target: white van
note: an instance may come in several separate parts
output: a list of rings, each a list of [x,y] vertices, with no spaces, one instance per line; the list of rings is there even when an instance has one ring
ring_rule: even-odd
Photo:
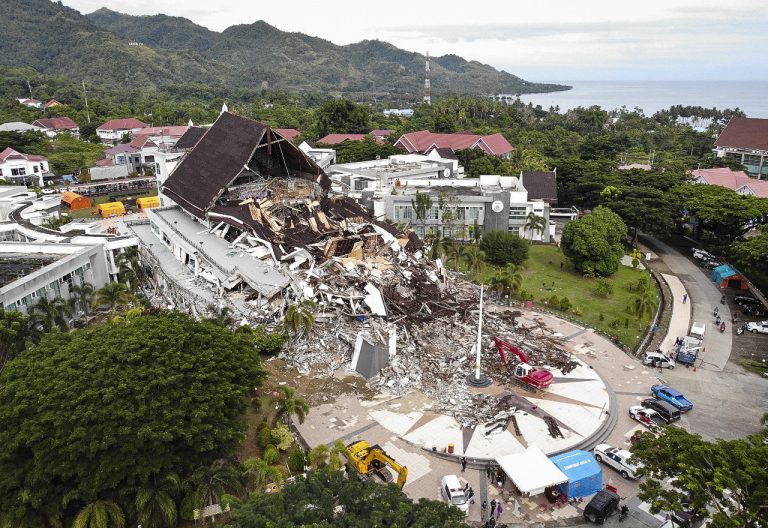
[[[469,507],[470,503],[458,478],[456,475],[445,475],[441,481],[441,495],[443,499],[451,505],[456,507],[462,511],[466,516],[469,511]]]
[[[702,340],[704,339],[705,329],[705,323],[698,323],[694,322],[689,333],[689,336]]]

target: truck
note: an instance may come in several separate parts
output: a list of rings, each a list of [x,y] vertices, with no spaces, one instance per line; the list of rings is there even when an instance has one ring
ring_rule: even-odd
[[[699,353],[703,351],[701,339],[690,335],[684,337],[681,342],[677,347],[676,352],[676,362],[686,365],[694,365]]]
[[[705,329],[706,327],[704,323],[700,323],[694,322],[689,332],[689,336],[693,337],[700,340],[704,340]]]
[[[498,338],[494,337],[494,342],[504,365],[512,372],[513,376],[525,386],[538,390],[543,390],[548,388],[551,384],[553,380],[553,374],[544,368],[532,366],[528,357],[522,349]],[[510,361],[510,355],[514,356],[515,360]]]
[[[347,445],[345,454],[349,465],[359,474],[361,478],[365,479],[371,476],[376,476],[386,483],[392,482],[392,476],[386,468],[390,467],[398,476],[396,484],[401,491],[404,486],[407,478],[408,471],[406,467],[398,463],[392,458],[378,445],[369,445],[367,441],[360,440]]]

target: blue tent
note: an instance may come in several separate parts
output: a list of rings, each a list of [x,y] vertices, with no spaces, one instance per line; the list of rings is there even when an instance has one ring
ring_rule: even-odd
[[[596,493],[602,489],[602,470],[590,451],[575,450],[551,457],[552,462],[568,477],[569,481],[561,486],[561,490],[567,497],[572,498],[584,497]]]
[[[710,274],[710,278],[721,288],[725,288],[748,289],[748,280],[730,265],[724,264],[713,269]]]

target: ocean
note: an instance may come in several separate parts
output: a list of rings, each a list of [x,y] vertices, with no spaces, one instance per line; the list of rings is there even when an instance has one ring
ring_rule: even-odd
[[[580,106],[586,107],[598,105],[607,110],[611,110],[626,106],[629,110],[640,107],[648,117],[657,111],[677,104],[722,109],[739,107],[749,117],[768,118],[768,81],[560,81],[545,81],[574,86],[571,90],[559,92],[520,95],[520,99],[526,103],[530,102],[545,109],[558,105],[562,111]]]

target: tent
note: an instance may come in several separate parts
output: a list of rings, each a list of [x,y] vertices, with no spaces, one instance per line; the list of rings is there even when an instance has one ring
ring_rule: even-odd
[[[749,289],[748,279],[741,274],[731,266],[727,264],[724,264],[713,269],[709,277],[721,288],[732,288],[744,290]]]
[[[140,210],[158,207],[161,205],[159,196],[151,196],[147,197],[141,197],[136,199],[136,204]]]
[[[68,191],[62,193],[61,198],[62,203],[70,209],[71,211],[89,208],[92,207],[92,203],[90,199],[73,192]]]
[[[114,216],[118,216],[125,215],[126,211],[124,206],[122,202],[106,202],[108,203],[99,204],[97,207],[97,213],[101,214],[103,218],[108,218]]]
[[[496,461],[521,493],[525,496],[535,495],[544,493],[547,488],[560,485],[568,482],[568,477],[535,445],[530,445],[525,452],[508,455],[497,458]]]
[[[568,477],[568,482],[560,486],[561,490],[567,497],[572,498],[584,497],[596,493],[602,489],[602,473],[601,468],[591,453],[586,451],[579,450],[575,450],[551,457],[552,462]]]

